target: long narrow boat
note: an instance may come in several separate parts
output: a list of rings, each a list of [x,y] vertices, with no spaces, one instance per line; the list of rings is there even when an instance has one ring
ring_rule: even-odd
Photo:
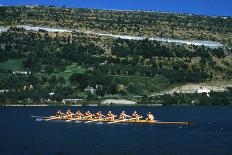
[[[116,119],[116,120],[98,119],[85,119],[81,118],[83,119],[74,118],[58,117],[54,118],[54,115],[53,117],[43,116],[32,116],[33,119],[48,120],[54,120],[71,121],[75,121],[92,122],[106,122],[111,123],[109,122],[115,123],[113,122],[118,123],[136,123],[153,124],[170,125],[192,125],[192,122],[165,122],[157,121],[141,120],[133,120],[129,119],[125,120],[120,120]]]

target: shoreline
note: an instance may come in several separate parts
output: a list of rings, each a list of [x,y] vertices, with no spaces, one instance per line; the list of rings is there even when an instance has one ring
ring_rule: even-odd
[[[42,106],[40,107],[47,106],[51,106],[48,104],[40,104],[42,105],[38,104],[27,104],[29,105],[21,104],[11,104],[13,105],[9,104],[5,104],[7,105],[0,105],[2,106],[6,106],[7,107],[8,106],[13,107],[17,107],[30,106],[36,106],[34,107],[38,106]]]
[[[30,104],[26,105],[22,104],[17,104],[11,105],[7,104],[5,105],[0,105],[0,107],[57,107],[55,106],[60,107],[190,107],[207,106],[228,106],[228,107],[232,106],[232,105],[200,105],[184,104],[175,104],[171,105],[157,104],[135,104],[133,105],[121,104],[115,105],[117,104],[108,105],[88,104],[80,105],[82,104],[65,104],[67,105],[61,104],[41,104],[43,105],[37,104]]]
[[[93,107],[108,107],[112,106],[116,107],[117,106],[134,107],[144,106],[155,107],[166,106],[162,104],[96,104],[98,103],[94,104],[90,103],[91,104],[4,104],[0,105],[0,107],[44,107],[61,106],[66,107],[70,106],[75,107],[86,107],[84,106]]]

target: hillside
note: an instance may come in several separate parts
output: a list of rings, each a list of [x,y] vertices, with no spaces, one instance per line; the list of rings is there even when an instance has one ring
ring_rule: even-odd
[[[149,102],[158,103],[163,102],[173,104],[180,101],[167,100],[159,96],[154,98],[154,94],[165,92],[173,88],[187,84],[209,83],[226,81],[228,84],[225,92],[212,92],[212,98],[208,99],[210,104],[216,98],[219,103],[221,98],[225,104],[231,103],[232,99],[227,97],[231,92],[230,86],[232,79],[232,18],[226,17],[212,17],[181,14],[176,14],[153,12],[125,11],[59,8],[40,6],[17,6],[13,7],[0,7],[0,103],[30,102],[37,103],[56,101],[60,102],[63,98],[76,98],[92,100],[106,98],[128,98],[140,102]],[[192,96],[183,102],[192,101]],[[203,98],[199,105],[207,99]],[[194,95],[194,100],[198,99]]]

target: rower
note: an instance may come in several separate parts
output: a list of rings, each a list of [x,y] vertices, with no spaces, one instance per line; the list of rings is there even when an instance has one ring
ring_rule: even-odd
[[[105,117],[101,112],[100,110],[99,113],[98,111],[95,115],[95,118],[99,119],[103,119],[101,118]]]
[[[107,115],[108,119],[108,120],[113,121],[116,116],[117,118],[117,115],[114,115],[110,110]]]
[[[154,115],[150,112],[148,112],[146,120],[153,121],[155,121]]]
[[[125,120],[127,117],[132,117],[128,115],[124,112],[126,111],[122,111],[120,115],[119,116],[120,121],[121,120]]]
[[[93,114],[90,113],[90,111],[88,111],[84,114],[86,119],[92,119]]]
[[[65,115],[66,114],[62,113],[59,109],[56,113],[56,117],[61,117]]]
[[[72,113],[70,109],[68,109],[66,113],[67,117],[68,118],[72,118],[73,113]]]
[[[144,118],[140,115],[135,111],[134,111],[132,115],[132,118],[136,119],[134,120],[139,120],[140,118]]]
[[[75,115],[76,118],[80,119],[85,115],[81,113],[80,110],[78,110]]]

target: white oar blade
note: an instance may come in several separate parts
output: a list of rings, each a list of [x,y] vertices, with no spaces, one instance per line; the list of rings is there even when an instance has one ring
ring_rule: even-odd
[[[111,122],[108,122],[108,124],[111,124],[123,122],[133,120],[137,119],[135,118],[131,118],[129,119],[119,120]]]

